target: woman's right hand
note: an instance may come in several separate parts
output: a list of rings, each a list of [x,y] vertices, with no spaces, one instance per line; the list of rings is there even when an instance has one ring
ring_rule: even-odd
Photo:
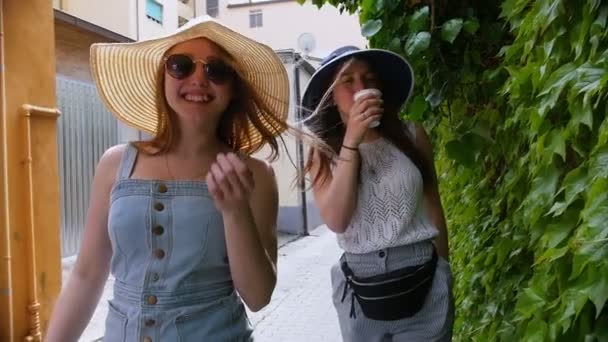
[[[383,100],[373,94],[369,94],[362,97],[353,103],[349,114],[344,141],[344,145],[355,148],[357,148],[362,141],[367,131],[370,129],[369,126],[373,121],[380,120],[384,110],[383,107]]]

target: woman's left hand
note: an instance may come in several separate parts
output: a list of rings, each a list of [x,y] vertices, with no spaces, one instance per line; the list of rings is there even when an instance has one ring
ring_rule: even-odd
[[[212,164],[206,179],[209,191],[213,198],[216,206],[223,214],[243,210],[249,206],[249,199],[254,186],[254,181],[253,174],[245,162],[233,153],[219,153],[216,158],[216,162]]]

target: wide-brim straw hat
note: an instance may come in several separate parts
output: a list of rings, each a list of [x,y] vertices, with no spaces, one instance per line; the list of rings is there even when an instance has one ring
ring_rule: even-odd
[[[90,49],[90,60],[93,77],[97,85],[101,98],[111,112],[121,121],[130,126],[154,135],[156,130],[159,117],[157,106],[157,78],[165,53],[176,44],[196,38],[204,37],[214,42],[230,54],[240,76],[247,81],[260,96],[260,99],[279,121],[286,121],[289,108],[289,82],[285,67],[276,53],[269,47],[232,30],[208,16],[202,16],[191,20],[174,33],[151,39],[132,43],[100,43],[92,45]],[[260,143],[261,135],[250,123],[251,143]],[[281,133],[270,123],[278,120],[266,120],[261,116],[261,120],[269,131],[277,135]]]
[[[354,46],[344,46],[337,49],[324,58],[319,67],[310,79],[302,97],[302,106],[307,109],[305,116],[310,115],[317,107],[330,86],[339,67],[346,61],[352,58],[359,58],[368,62],[380,80],[381,81],[383,94],[382,97],[386,104],[390,104],[398,110],[405,104],[412,94],[414,85],[414,75],[413,70],[408,61],[401,56],[388,50],[378,49],[360,49]]]

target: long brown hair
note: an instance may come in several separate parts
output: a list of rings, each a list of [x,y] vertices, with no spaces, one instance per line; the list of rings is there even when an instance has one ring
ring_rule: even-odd
[[[336,73],[327,86],[328,88],[319,103],[305,123],[309,130],[332,148],[329,153],[311,148],[305,168],[305,173],[312,173],[312,185],[325,182],[331,173],[331,165],[339,154],[346,131],[346,127],[336,106],[331,99],[335,87],[340,76],[353,62],[355,58],[351,58],[336,68]],[[384,98],[384,113],[381,119],[381,124],[376,128],[382,137],[386,139],[395,146],[411,160],[421,172],[425,188],[433,184],[435,180],[431,164],[416,147],[412,138],[409,134],[405,124],[400,118],[399,113],[401,104],[393,101],[389,98]],[[376,66],[368,63],[373,70]]]
[[[268,144],[271,150],[269,160],[274,161],[278,158],[280,134],[291,128],[288,124],[277,115],[283,113],[273,113],[262,100],[262,95],[258,93],[250,83],[246,81],[232,56],[220,46],[216,44],[227,57],[229,64],[235,69],[235,76],[233,80],[233,93],[239,96],[234,96],[221,118],[217,128],[217,138],[235,151],[250,155],[261,150],[264,145]],[[177,127],[177,115],[167,102],[165,94],[165,69],[163,63],[157,68],[156,97],[157,112],[159,116],[155,134],[150,141],[139,141],[134,144],[140,151],[152,155],[166,153],[179,138],[180,133]],[[257,138],[252,134],[256,131],[260,133]]]

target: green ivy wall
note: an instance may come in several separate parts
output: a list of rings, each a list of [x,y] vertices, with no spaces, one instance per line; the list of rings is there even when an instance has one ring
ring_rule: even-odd
[[[313,0],[318,6],[328,3],[348,12],[358,10],[363,32],[369,39],[370,47],[387,48],[403,55],[413,64],[417,79],[415,94],[403,114],[410,119],[422,121],[433,136],[442,197],[448,219],[457,311],[455,341],[608,341],[608,115],[608,1],[590,0],[423,1],[419,0]]]

